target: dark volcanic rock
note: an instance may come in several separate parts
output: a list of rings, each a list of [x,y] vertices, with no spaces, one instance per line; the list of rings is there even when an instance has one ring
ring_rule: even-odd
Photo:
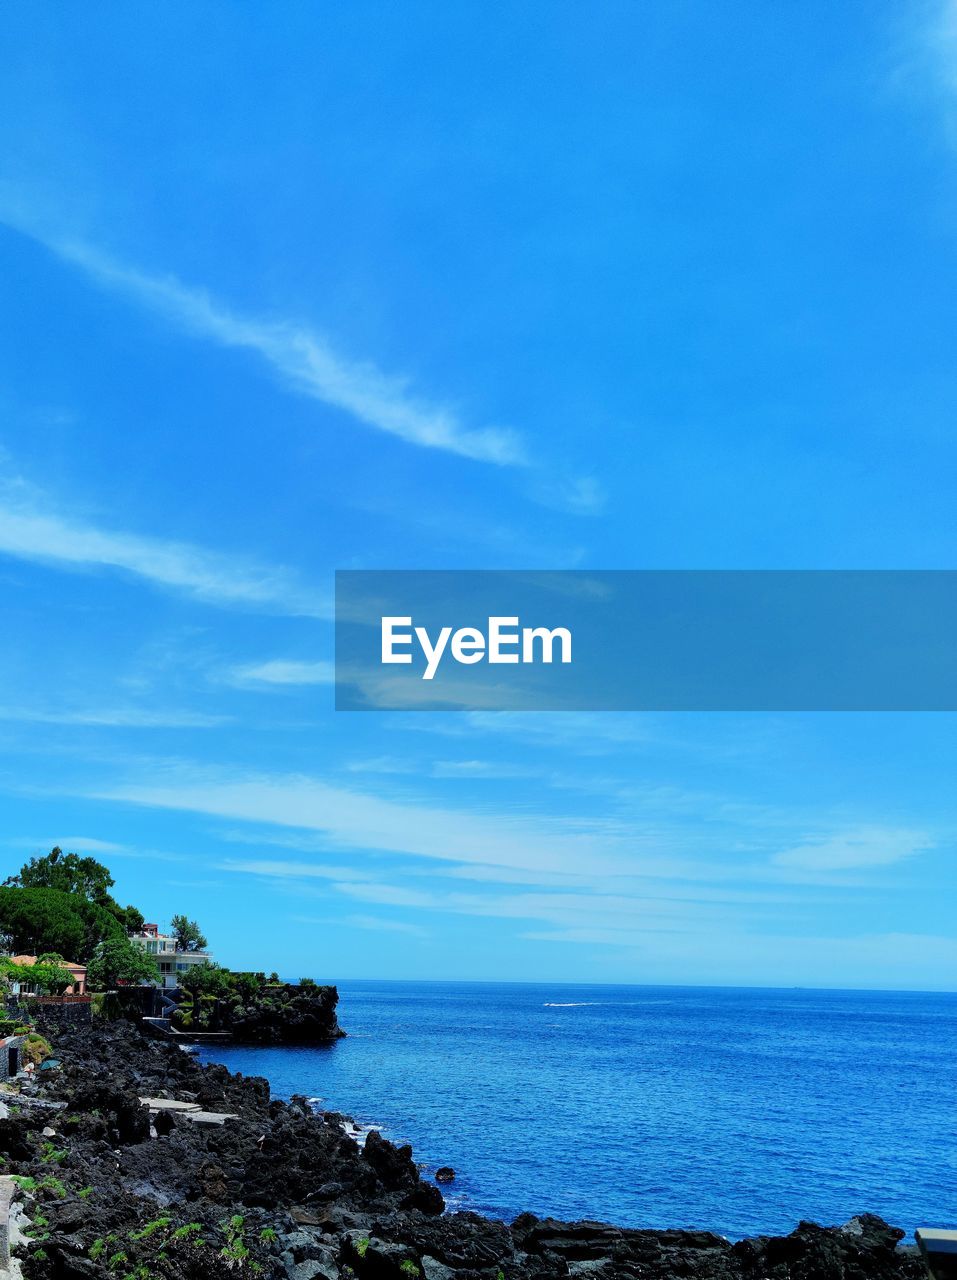
[[[333,1042],[345,1035],[337,1020],[338,992],[336,986],[311,984],[264,984],[259,991],[242,998],[238,992],[230,996],[206,996],[195,998],[187,993],[181,996],[180,1005],[170,1013],[173,1026],[183,1032],[230,1032],[236,1041],[260,1044],[320,1044]]]
[[[435,1176],[436,1183],[447,1184],[453,1182],[455,1178],[455,1170],[449,1166],[444,1166],[437,1169]]]
[[[375,1170],[384,1183],[392,1189],[409,1188],[418,1182],[419,1175],[413,1160],[412,1147],[407,1145],[398,1148],[386,1140],[377,1131],[373,1130],[367,1134],[363,1155],[365,1159]]]
[[[266,1081],[199,1064],[172,1044],[146,1038],[135,1025],[122,1023],[61,1029],[55,1039],[62,1070],[30,1085],[36,1095],[64,1105],[58,1110],[31,1106],[0,1120],[0,1148],[6,1171],[25,1178],[26,1215],[35,1224],[30,1245],[22,1251],[26,1280],[91,1280],[111,1276],[149,1277],[153,1280],[219,1280],[224,1274],[286,1280],[616,1280],[921,1280],[923,1270],[915,1251],[898,1248],[902,1232],[865,1213],[838,1229],[802,1222],[789,1236],[756,1238],[733,1244],[707,1231],[628,1230],[595,1221],[566,1222],[523,1214],[511,1226],[467,1212],[447,1213],[439,1187],[421,1179],[409,1146],[397,1147],[373,1131],[360,1147],[344,1117],[334,1113],[316,1114],[305,1099],[273,1100]],[[144,1096],[184,1099],[236,1116],[221,1126],[204,1126],[167,1113],[157,1114],[152,1138]]]

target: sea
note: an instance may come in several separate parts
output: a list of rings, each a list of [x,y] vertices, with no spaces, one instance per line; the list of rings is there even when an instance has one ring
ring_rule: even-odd
[[[957,994],[499,983],[342,981],[339,1013],[347,1038],[324,1048],[203,1046],[200,1057],[270,1081],[275,1096],[306,1095],[322,1109],[344,1112],[396,1142],[410,1142],[426,1177],[444,1164],[455,1168],[456,1181],[444,1189],[449,1205],[508,1220],[524,1211],[570,1219],[600,1219],[631,1227],[710,1229],[730,1238],[791,1231],[801,1219],[839,1225],[861,1211],[875,1212],[910,1234],[920,1225],[957,1228]]]

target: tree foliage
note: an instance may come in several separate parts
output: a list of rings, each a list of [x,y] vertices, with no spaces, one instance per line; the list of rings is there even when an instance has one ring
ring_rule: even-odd
[[[109,892],[115,882],[108,868],[92,857],[64,851],[57,845],[46,855],[32,857],[16,875],[10,877],[3,883],[7,887],[30,889],[50,889],[68,895],[74,895],[112,914],[127,932],[135,932],[142,929],[144,922],[143,914],[134,906],[123,907]]]
[[[177,949],[184,952],[203,952],[209,944],[196,921],[188,919],[185,914],[177,914],[172,917],[171,924],[172,931],[176,938]]]
[[[139,909],[132,905],[128,905],[123,911],[121,920],[128,933],[142,933],[146,922],[145,917]]]
[[[181,978],[182,991],[177,1007],[170,1012],[172,1024],[178,1030],[191,1032],[232,1031],[241,1039],[259,1043],[326,1043],[342,1035],[335,1016],[338,995],[335,987],[320,985],[308,978],[297,985],[269,981],[262,972],[231,972],[218,965],[204,963],[195,966]]]
[[[225,997],[232,994],[234,987],[233,976],[229,970],[213,962],[207,961],[200,964],[191,966],[189,970],[180,976],[179,983],[182,988],[195,996],[202,995]]]
[[[88,966],[87,984],[92,990],[105,991],[113,989],[120,985],[137,985],[144,982],[160,984],[161,978],[156,964],[141,948],[124,936],[120,935],[103,941],[98,945]]]
[[[24,966],[24,972],[21,981],[36,988],[41,994],[62,996],[75,980],[74,975],[65,967],[62,956],[52,954],[41,956],[34,966]]]
[[[39,955],[51,951],[81,963],[91,955],[96,945],[105,939],[124,935],[123,927],[111,912],[79,895],[67,893],[53,888],[17,888],[0,885],[0,929],[11,952]]]
[[[16,875],[8,878],[4,883],[10,887],[54,889],[62,893],[77,894],[101,906],[105,906],[112,901],[109,892],[114,883],[113,877],[105,866],[91,857],[82,857],[75,853],[63,853],[58,845],[48,854],[31,858]]]
[[[34,965],[18,964],[8,957],[0,957],[0,980],[6,986],[15,982],[20,983],[22,987],[36,988],[43,995],[62,995],[75,981],[74,975],[66,968],[62,956],[55,953],[49,953],[40,956]]]

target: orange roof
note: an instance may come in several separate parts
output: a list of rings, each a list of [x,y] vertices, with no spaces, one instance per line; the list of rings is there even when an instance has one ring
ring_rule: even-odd
[[[38,961],[38,957],[34,955],[20,955],[10,957],[13,963],[23,966],[34,966]],[[67,961],[62,962],[63,967],[72,972],[85,974],[86,970],[86,966]]]

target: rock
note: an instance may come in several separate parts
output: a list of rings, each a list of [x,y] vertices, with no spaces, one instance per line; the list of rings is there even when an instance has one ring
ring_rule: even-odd
[[[453,1168],[449,1166],[443,1166],[436,1171],[435,1176],[435,1181],[441,1184],[445,1184],[453,1182],[456,1176]]]
[[[305,1225],[320,1225],[323,1219],[313,1211],[299,1206],[294,1206],[289,1211],[289,1215],[295,1223]]]
[[[409,1249],[401,1244],[387,1242],[372,1237],[361,1253],[356,1255],[354,1264],[363,1276],[368,1275],[372,1277],[395,1277],[395,1280],[402,1280],[409,1272],[402,1267],[415,1267],[419,1272],[418,1261],[410,1255]]]
[[[158,1137],[165,1137],[175,1129],[176,1125],[176,1121],[174,1115],[169,1111],[161,1111],[156,1114],[153,1121],[154,1128]]]
[[[476,1214],[459,1212],[430,1218],[413,1214],[397,1214],[376,1224],[376,1234],[408,1246],[420,1256],[429,1256],[452,1268],[482,1269],[496,1267],[514,1258],[515,1246],[511,1233],[503,1223],[483,1218]]]
[[[313,1256],[313,1252],[317,1247],[316,1237],[308,1231],[300,1230],[280,1237],[280,1243],[283,1249],[291,1253],[297,1262]]]
[[[130,1022],[58,1030],[55,1049],[63,1064],[55,1078],[38,1082],[37,1105],[0,1119],[0,1149],[6,1173],[42,1180],[52,1173],[41,1144],[51,1140],[63,1157],[55,1170],[68,1195],[41,1193],[49,1238],[29,1262],[30,1280],[98,1280],[107,1272],[89,1253],[96,1240],[112,1236],[111,1247],[127,1255],[122,1274],[168,1276],[177,1280],[220,1280],[231,1271],[224,1259],[232,1234],[248,1252],[249,1272],[267,1280],[416,1280],[558,1280],[925,1280],[919,1256],[900,1247],[902,1231],[865,1212],[841,1227],[827,1228],[803,1221],[786,1237],[758,1237],[732,1244],[711,1232],[630,1230],[595,1221],[565,1222],[524,1213],[510,1226],[467,1212],[447,1212],[436,1180],[422,1181],[409,1148],[394,1145],[375,1132],[359,1147],[342,1115],[316,1115],[305,1098],[290,1104],[270,1097],[265,1081],[232,1074],[221,1066],[203,1066],[172,1044],[147,1038]],[[198,1126],[159,1110],[154,1119],[157,1141],[149,1138],[149,1109],[138,1102],[141,1097],[185,1101],[236,1117],[223,1126]],[[54,1138],[42,1134],[53,1109],[62,1112]],[[77,1193],[86,1186],[95,1189],[88,1199]]]
[[[135,1095],[129,1094],[115,1104],[115,1117],[117,1140],[122,1145],[144,1142],[150,1138],[150,1123],[149,1114]]]
[[[196,1021],[196,1010],[187,996],[181,1006],[171,1012],[172,1027],[185,1031],[229,1032],[236,1041],[259,1044],[322,1044],[332,1042],[346,1035],[337,1022],[338,991],[334,986],[308,986],[281,984],[269,986],[243,1003],[236,998],[204,1000],[200,1006],[200,1021]]]
[[[226,1203],[229,1197],[229,1190],[225,1172],[219,1165],[212,1163],[202,1164],[197,1174],[200,1189],[204,1198],[219,1204]]]
[[[317,1259],[310,1259],[294,1265],[286,1269],[286,1273],[290,1280],[338,1280],[340,1273],[338,1266],[334,1261],[325,1261]]]
[[[346,1190],[346,1185],[341,1182],[327,1182],[319,1186],[312,1194],[310,1198],[317,1200],[334,1200],[341,1196]]]
[[[429,1256],[423,1256],[421,1260],[421,1269],[425,1280],[454,1280],[455,1272],[448,1266]]]
[[[412,1186],[418,1181],[419,1175],[412,1157],[412,1148],[407,1145],[396,1147],[375,1130],[371,1130],[367,1135],[363,1149],[363,1156],[386,1186],[395,1189]]]
[[[536,1220],[526,1228],[521,1230],[517,1234],[523,1248],[530,1253],[543,1253],[556,1254],[568,1260],[586,1260],[607,1257],[614,1246],[622,1240],[622,1230],[599,1222],[583,1221],[567,1223],[552,1219]]]
[[[424,1183],[418,1183],[400,1202],[399,1207],[403,1209],[416,1209],[429,1216],[436,1216],[442,1214],[445,1208],[445,1201],[437,1187]]]

